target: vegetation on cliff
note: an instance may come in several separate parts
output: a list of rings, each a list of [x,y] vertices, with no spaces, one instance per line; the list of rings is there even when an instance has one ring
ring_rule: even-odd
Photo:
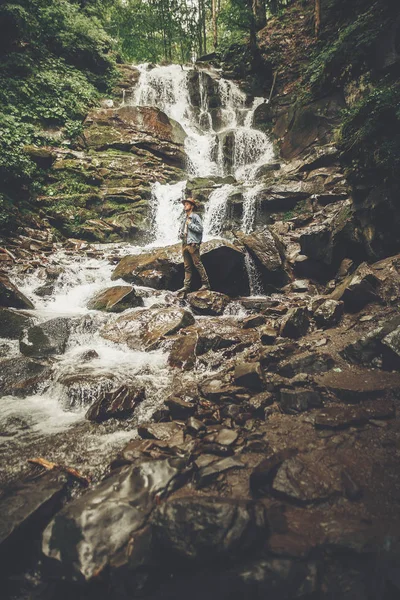
[[[21,0],[3,4],[0,8],[0,125],[1,129],[0,148],[0,228],[8,227],[13,219],[12,206],[18,202],[19,207],[36,187],[43,161],[25,149],[31,145],[40,146],[50,143],[57,144],[63,139],[70,139],[78,135],[89,106],[94,104],[100,93],[108,89],[116,77],[112,48],[114,43],[103,28],[99,19],[92,15],[92,9],[101,7],[101,2],[86,2],[84,8],[75,2],[66,0],[55,2],[48,0]]]

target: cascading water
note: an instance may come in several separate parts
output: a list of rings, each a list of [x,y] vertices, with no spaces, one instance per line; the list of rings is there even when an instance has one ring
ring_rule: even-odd
[[[216,71],[197,71],[176,65],[152,68],[143,64],[139,69],[141,74],[132,99],[133,105],[157,107],[181,124],[187,135],[185,142],[189,175],[197,177],[232,176],[246,188],[245,197],[255,199],[252,189],[254,176],[260,166],[271,161],[273,157],[273,146],[264,133],[253,128],[253,119],[256,108],[266,100],[255,97],[251,106],[246,106],[246,96],[234,82],[222,79]],[[177,242],[177,228],[173,219],[179,219],[181,194],[174,194],[171,185],[156,184],[153,189],[155,234],[155,243],[161,244]],[[223,220],[226,211],[224,207],[232,190],[223,185],[221,189],[212,192],[208,201],[205,216],[205,236],[209,238],[221,234],[224,228]],[[214,102],[210,101],[209,86],[214,90]],[[250,222],[246,215],[246,231]],[[196,106],[192,103],[191,98],[195,98]],[[187,183],[183,182],[181,191]]]
[[[116,316],[87,310],[87,301],[96,293],[109,285],[113,266],[104,255],[115,253],[112,262],[119,256],[141,252],[142,248],[120,244],[116,247],[100,248],[97,256],[60,251],[48,258],[47,266],[59,269],[61,273],[47,296],[39,296],[33,291],[44,283],[43,268],[38,268],[36,274],[15,275],[14,281],[25,294],[34,300],[36,310],[31,313],[37,324],[62,315],[71,321],[71,333],[64,354],[49,361],[50,378],[33,393],[16,402],[14,397],[3,396],[0,429],[8,434],[0,436],[0,457],[6,465],[5,478],[20,470],[27,458],[38,455],[62,464],[68,464],[92,471],[107,464],[111,452],[136,434],[131,422],[115,424],[111,421],[95,428],[83,418],[87,408],[104,391],[122,384],[139,383],[145,386],[146,398],[135,414],[136,422],[147,420],[165,398],[171,385],[171,374],[163,351],[146,352],[136,351],[101,338],[101,329]],[[252,127],[254,110],[264,100],[256,98],[250,108],[246,103],[246,96],[234,82],[222,80],[217,72],[192,70],[175,65],[167,67],[139,67],[141,74],[134,93],[127,102],[158,107],[181,124],[187,135],[185,143],[189,176],[215,178],[204,216],[205,237],[221,236],[226,228],[227,201],[232,194],[244,189],[243,228],[247,233],[253,229],[257,191],[252,181],[258,167],[272,159],[272,146],[265,134]],[[164,246],[178,241],[178,229],[186,181],[170,184],[154,183],[152,190],[152,246]],[[0,346],[11,360],[19,357],[18,342],[0,339]],[[143,292],[145,307],[162,300],[162,294],[138,288]],[[247,258],[252,294],[260,293],[253,263]],[[190,82],[197,79],[197,101]],[[230,175],[229,183],[219,179]]]

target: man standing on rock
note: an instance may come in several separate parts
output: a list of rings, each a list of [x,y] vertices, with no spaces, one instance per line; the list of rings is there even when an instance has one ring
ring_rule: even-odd
[[[200,276],[202,285],[200,290],[210,290],[209,280],[205,269],[200,257],[200,245],[202,241],[203,227],[201,217],[193,211],[196,207],[196,203],[194,199],[190,197],[182,201],[185,213],[180,226],[179,235],[182,241],[182,251],[184,263],[185,275],[183,288],[177,291],[185,294],[190,291],[191,279],[192,279],[193,267],[197,270]]]

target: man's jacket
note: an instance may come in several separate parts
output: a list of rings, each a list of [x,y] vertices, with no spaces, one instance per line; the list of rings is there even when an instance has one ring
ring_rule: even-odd
[[[188,224],[186,244],[196,243],[198,244],[202,242],[203,228],[201,217],[196,213],[191,213]],[[186,218],[186,214],[184,214],[180,225],[179,234],[179,238],[184,242],[184,233]]]

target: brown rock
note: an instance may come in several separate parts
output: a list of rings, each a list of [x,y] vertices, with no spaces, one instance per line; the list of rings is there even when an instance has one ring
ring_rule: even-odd
[[[5,307],[23,309],[34,309],[34,305],[25,295],[21,293],[15,285],[11,283],[9,279],[5,275],[0,275],[0,306]]]
[[[143,299],[137,295],[133,287],[131,286],[114,286],[98,293],[88,302],[87,307],[91,310],[102,310],[106,312],[116,312],[114,313],[122,312],[127,309],[139,306],[143,306]]]
[[[145,399],[145,389],[131,386],[122,385],[116,390],[104,393],[90,408],[85,415],[88,420],[102,422],[111,418],[118,418],[123,419],[132,415],[137,405]]]

